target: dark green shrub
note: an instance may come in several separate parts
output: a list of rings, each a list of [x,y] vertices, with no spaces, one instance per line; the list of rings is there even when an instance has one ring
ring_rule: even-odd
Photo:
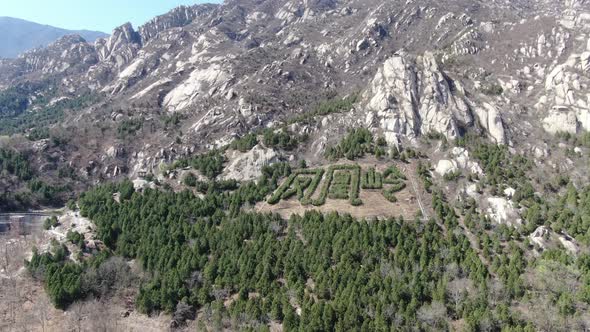
[[[250,151],[253,147],[257,145],[258,143],[257,135],[253,133],[250,133],[240,138],[236,139],[230,144],[230,148],[241,152],[245,152]]]
[[[125,120],[124,120],[118,125],[117,130],[117,134],[120,139],[124,139],[130,136],[134,136],[136,132],[141,129],[143,125],[143,121],[140,119],[127,119]]]
[[[81,248],[84,248],[84,236],[80,233],[76,231],[73,231],[69,230],[66,235],[66,239],[72,243],[77,245]]]
[[[276,148],[286,150],[291,150],[296,149],[299,143],[299,139],[298,136],[284,129],[276,131],[272,129],[266,129],[263,134],[263,141],[264,145],[270,148]]]
[[[197,179],[195,175],[191,172],[189,172],[184,176],[183,181],[183,183],[187,186],[191,187],[195,187],[197,184]]]
[[[345,157],[350,160],[352,160],[363,157],[365,153],[369,153],[373,151],[373,136],[369,130],[365,128],[351,129],[346,136],[335,146],[329,146],[325,152],[325,157],[330,160],[337,160]]]
[[[313,170],[308,170],[311,172],[305,174],[315,175],[314,176],[301,202],[304,205],[308,205],[310,204],[312,200],[311,198],[317,189],[317,188],[323,177],[325,170],[320,168]],[[304,172],[304,170],[299,171]]]
[[[396,190],[392,190],[392,188],[387,188],[383,190],[383,196],[389,201],[393,203],[397,202],[397,199],[395,195]]]
[[[383,186],[383,177],[381,173],[377,172],[376,171],[374,167],[372,167],[367,171],[362,173],[361,183],[361,187],[364,189],[381,189]]]
[[[56,216],[52,216],[50,217],[49,217],[44,220],[43,227],[45,230],[49,230],[51,228],[55,227],[59,225],[58,219]]]
[[[297,174],[291,174],[283,183],[271,196],[267,201],[268,203],[273,205],[278,203],[285,192],[286,191],[290,188],[293,182],[297,176]]]

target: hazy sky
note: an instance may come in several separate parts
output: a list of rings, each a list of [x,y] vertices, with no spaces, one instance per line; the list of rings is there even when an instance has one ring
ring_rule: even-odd
[[[200,3],[219,3],[221,0],[0,0],[0,16],[8,16],[68,29],[76,30],[80,29],[95,30],[110,33],[112,29],[126,22],[131,22],[135,28],[153,17],[162,14],[179,5],[190,5]]]

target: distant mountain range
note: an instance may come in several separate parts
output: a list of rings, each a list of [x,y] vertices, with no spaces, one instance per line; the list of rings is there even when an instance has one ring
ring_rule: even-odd
[[[98,38],[109,36],[103,32],[83,30],[68,30],[40,24],[20,19],[8,17],[0,17],[0,58],[13,58],[26,51],[41,46],[46,46],[52,42],[63,36],[71,34],[77,34],[81,36],[89,42],[93,42]]]

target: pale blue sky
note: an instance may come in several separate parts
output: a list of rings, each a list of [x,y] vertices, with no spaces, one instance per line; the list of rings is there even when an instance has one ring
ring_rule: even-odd
[[[126,22],[131,22],[135,28],[153,17],[162,14],[179,5],[190,5],[200,3],[219,3],[221,0],[0,0],[0,16],[8,16],[67,29],[76,30],[83,29],[100,31],[111,34],[112,29]]]

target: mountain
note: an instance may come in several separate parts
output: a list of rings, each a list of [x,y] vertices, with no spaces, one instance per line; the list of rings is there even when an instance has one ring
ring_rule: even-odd
[[[88,330],[137,329],[138,320],[151,329],[182,328],[188,319],[191,330],[363,330],[576,331],[590,328],[590,92],[590,0],[228,0],[221,4],[181,6],[138,27],[126,23],[93,43],[71,34],[13,59],[0,60],[0,189],[1,210],[63,208],[55,219],[48,219],[38,251],[16,255],[14,271],[22,271],[22,257],[32,257],[27,270],[42,283],[57,309],[50,316],[70,318]],[[114,324],[109,327],[86,326],[93,323]]]
[[[82,36],[86,41],[93,42],[99,38],[105,37],[108,35],[102,32],[83,30],[67,30],[54,27],[47,25],[43,25],[16,18],[8,17],[0,17],[0,58],[14,58],[20,54],[33,48],[44,47],[62,37],[66,35],[76,34]]]
[[[517,145],[524,149],[543,149],[537,142],[528,140],[527,136],[543,137],[563,131],[575,134],[590,129],[590,113],[585,89],[589,63],[584,10],[588,4],[582,1],[551,2],[521,1],[516,3],[467,1],[467,10],[463,12],[463,4],[420,1],[379,5],[368,2],[366,8],[356,7],[357,2],[318,0],[299,3],[277,0],[228,2],[222,5],[202,5],[178,8],[147,23],[136,30],[129,24],[116,28],[108,38],[100,39],[93,44],[76,37],[65,37],[44,48],[28,52],[20,58],[0,63],[0,86],[38,85],[30,92],[48,97],[46,81],[60,79],[64,84],[52,87],[51,98],[74,98],[83,92],[101,96],[102,102],[88,109],[86,118],[65,118],[65,124],[93,127],[93,122],[116,127],[118,120],[104,122],[108,109],[139,118],[178,114],[182,117],[182,143],[175,143],[172,137],[148,144],[140,139],[129,142],[115,139],[102,141],[104,152],[114,144],[133,145],[151,159],[126,160],[129,171],[155,169],[162,160],[154,157],[161,148],[182,151],[205,148],[191,142],[219,145],[255,128],[265,127],[310,112],[318,103],[336,96],[340,98],[353,94],[357,97],[354,109],[331,121],[319,121],[313,124],[293,124],[294,130],[309,132],[316,142],[311,148],[317,156],[338,133],[351,126],[366,126],[385,137],[390,144],[399,144],[435,132],[451,140],[475,131],[500,144]]]

